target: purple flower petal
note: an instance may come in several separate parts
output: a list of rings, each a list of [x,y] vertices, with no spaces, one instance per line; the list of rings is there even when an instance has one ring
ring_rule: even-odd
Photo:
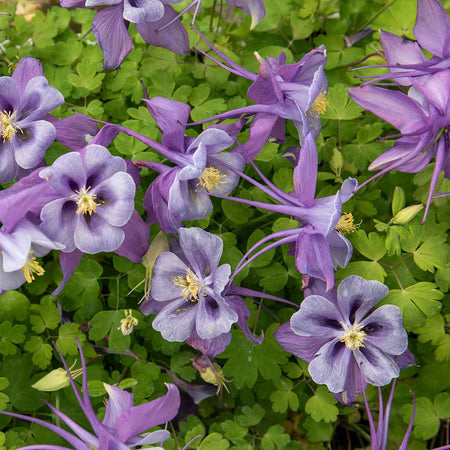
[[[300,310],[293,314],[290,321],[291,330],[299,336],[304,336],[330,340],[343,334],[343,328],[341,324],[343,318],[333,303],[327,299],[318,295],[312,295],[305,298],[301,304]]]
[[[408,337],[406,332],[402,325],[403,319],[399,307],[392,305],[382,305],[360,323],[365,325],[363,328],[367,335],[366,339],[381,350],[392,355],[400,355],[404,353],[407,347],[408,341]]]
[[[65,245],[65,252],[71,253],[75,249],[74,235],[76,227],[76,221],[72,220],[77,208],[75,202],[71,201],[66,198],[61,198],[52,201],[44,206],[41,212],[41,217],[42,223],[40,227],[44,233],[48,235],[52,239]]]
[[[73,151],[79,150],[89,144],[93,137],[99,132],[99,128],[96,122],[92,119],[82,114],[74,114],[74,115],[61,119],[52,118],[51,122],[52,122],[56,129],[56,140]]]
[[[43,120],[38,120],[26,125],[26,127],[22,128],[23,134],[19,133],[14,136],[12,142],[15,158],[18,165],[25,169],[30,169],[36,167],[43,158],[46,150],[55,141],[56,132],[55,128],[50,122]]]
[[[311,362],[322,346],[329,342],[330,338],[321,338],[306,336],[300,336],[292,331],[290,323],[284,323],[275,331],[274,336],[282,349],[307,362]]]
[[[96,201],[100,203],[95,212],[96,214],[111,225],[118,227],[124,226],[130,220],[134,207],[134,197],[136,188],[133,180],[131,176],[125,172],[117,172],[107,179],[92,189],[92,194],[96,196]]]
[[[371,344],[369,340],[365,340],[365,347],[361,347],[357,350],[354,353],[357,363],[361,368],[365,381],[376,386],[383,386],[389,384],[393,378],[397,378],[399,376],[400,370],[394,359],[374,345]]]
[[[415,133],[427,126],[428,120],[420,106],[406,95],[401,92],[370,86],[361,86],[363,87],[350,88],[349,93],[352,99],[363,108],[370,111],[379,117],[388,122],[398,129],[403,133]]]
[[[150,238],[150,228],[143,220],[137,211],[133,210],[131,218],[122,228],[125,234],[125,239],[119,248],[114,253],[127,258],[137,264],[141,263],[143,257],[148,250]]]
[[[438,0],[419,0],[417,4],[417,17],[414,29],[414,34],[421,46],[431,53],[441,57],[446,57],[450,56],[450,20],[445,10]]]
[[[124,0],[123,18],[128,21],[133,23],[152,22],[160,20],[164,14],[164,7],[162,3],[158,0],[135,0],[131,3],[130,0]]]
[[[203,145],[206,149],[207,155],[214,155],[228,148],[233,145],[234,139],[225,132],[225,131],[213,128],[208,128],[199,135],[189,146],[186,151],[187,154],[195,153],[199,150],[193,151],[198,148],[199,148]]]
[[[334,271],[331,253],[326,239],[321,233],[305,228],[299,235],[296,243],[295,262],[296,266],[300,273],[309,275],[325,281],[327,285],[327,289],[331,289],[334,285]],[[307,228],[312,228],[308,226]]]
[[[195,324],[197,312],[197,304],[192,302],[187,302],[183,299],[171,302],[159,313],[153,321],[152,326],[155,330],[159,331],[164,338],[170,342],[182,342],[189,338],[195,328]]]
[[[15,81],[19,95],[23,95],[23,94],[28,83],[31,79],[35,77],[44,76],[44,74],[41,62],[38,59],[30,57],[25,57],[20,60],[14,71],[11,78]]]
[[[232,336],[230,332],[220,335],[214,338],[203,339],[199,337],[195,329],[192,334],[186,341],[186,343],[195,349],[201,352],[202,354],[210,359],[214,359],[218,354],[222,353],[231,341]]]
[[[337,290],[338,306],[342,313],[343,317],[348,318],[350,324],[357,322],[359,323],[366,314],[382,299],[388,294],[389,290],[386,286],[378,281],[372,280],[366,280],[358,276],[349,276],[342,281]]]
[[[73,214],[71,220],[77,223],[74,234],[74,242],[76,247],[84,253],[93,254],[103,252],[113,251],[120,247],[125,238],[125,234],[121,229],[111,225],[97,214],[91,214],[93,215],[79,216],[76,221],[73,220]]]
[[[133,395],[125,390],[104,383],[104,386],[108,394],[109,398],[106,408],[105,415],[102,424],[114,430],[118,424],[118,421],[121,415],[131,408],[133,407]]]
[[[233,323],[237,322],[238,318],[238,314],[222,300],[216,300],[208,296],[200,299],[197,306],[196,325],[196,331],[200,338],[205,339],[215,338],[225,333],[229,332]]]
[[[153,427],[167,422],[173,419],[176,415],[180,406],[180,395],[176,386],[172,384],[167,384],[168,392],[166,395],[157,399],[131,408],[123,414],[118,421],[116,429],[116,436],[121,442],[125,442],[130,438],[135,436],[144,431]]]
[[[161,30],[161,28],[176,17],[176,13],[172,7],[168,5],[164,5],[164,14],[162,18],[155,22],[148,22],[136,23],[136,29],[145,41],[151,45],[165,48],[180,55],[188,54],[190,50],[188,33],[179,19],[176,20],[165,28]]]
[[[301,203],[308,207],[313,206],[314,204],[317,176],[317,169],[318,159],[317,150],[314,139],[311,133],[308,133],[304,140],[303,144],[300,151],[299,161],[294,170],[294,181],[295,191]]]
[[[9,141],[3,142],[0,141],[0,183],[7,183],[12,181],[17,175],[19,167],[15,159],[14,149],[13,144],[8,142]]]
[[[217,236],[211,234],[200,228],[194,227],[190,228],[181,228],[179,231],[179,238],[181,246],[191,267],[195,273],[198,273],[202,276],[209,273],[214,274],[219,264],[223,249],[223,241]]]
[[[255,337],[249,327],[247,321],[249,318],[251,313],[250,310],[242,298],[238,296],[226,296],[226,300],[230,307],[234,309],[238,315],[238,325],[241,329],[245,336],[253,343],[260,346],[264,338],[262,331],[260,337]]]
[[[173,253],[169,252],[164,252],[156,260],[154,268],[154,274],[152,279],[151,296],[157,301],[166,301],[178,299],[181,299],[182,287],[174,284],[173,279],[178,276],[186,276],[187,270],[188,268],[181,259]]]
[[[337,338],[321,347],[316,356],[310,363],[308,369],[311,376],[314,381],[319,384],[325,384],[331,392],[336,393],[343,392],[345,388],[349,366],[350,364],[354,364],[353,352],[347,348],[345,344],[340,342]]]
[[[154,97],[148,100],[144,98],[144,100],[151,114],[156,121],[162,133],[162,143],[171,149],[184,153],[184,146],[186,125],[189,119],[190,111],[190,106],[184,103],[164,98],[165,97]]]
[[[348,239],[340,233],[334,230],[332,230],[327,234],[326,239],[329,245],[334,267],[346,267],[352,257],[353,249],[352,245]]]
[[[13,232],[12,234],[6,233],[0,230],[0,246],[2,254],[3,264],[2,268],[6,272],[12,272],[21,269],[25,264],[30,254],[31,240],[31,236],[28,234]]]
[[[231,169],[223,165],[223,163],[234,168],[242,173],[245,168],[245,159],[238,153],[219,153],[207,159],[207,166],[217,168],[224,177],[218,185],[211,188],[209,192],[225,195],[231,192],[237,185],[241,177]]]
[[[19,95],[16,83],[11,77],[4,76],[0,78],[0,111],[12,112],[16,110],[18,105],[18,101]]]
[[[227,3],[231,6],[236,7],[244,12],[251,17],[252,21],[251,26],[251,30],[264,18],[266,13],[264,4],[263,0],[227,0]]]
[[[47,114],[64,103],[64,98],[58,90],[50,86],[46,78],[42,76],[31,78],[26,86],[20,104],[17,109],[17,116],[18,122],[20,125],[42,119]]]
[[[98,12],[94,18],[92,24],[92,28],[97,41],[103,52],[104,57],[103,68],[110,70],[114,70],[120,65],[128,54],[133,49],[133,44],[128,32],[128,22],[125,22],[122,15],[123,7],[122,3],[104,9]]]

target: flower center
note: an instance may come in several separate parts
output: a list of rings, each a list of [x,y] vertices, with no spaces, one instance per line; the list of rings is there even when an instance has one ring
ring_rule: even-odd
[[[340,337],[340,342],[342,342],[351,350],[355,350],[360,347],[364,347],[363,343],[365,339],[366,333],[361,329],[365,326],[360,324],[356,322],[353,326],[349,326],[341,322],[341,324],[346,332]]]
[[[326,97],[327,92],[326,91],[323,93],[319,93],[316,98],[313,104],[311,105],[310,110],[311,112],[316,114],[317,115],[321,115],[325,113],[326,109],[329,104],[329,102]]]
[[[96,212],[96,207],[101,204],[95,202],[96,196],[95,194],[90,194],[89,191],[91,187],[86,188],[84,185],[80,191],[74,191],[77,193],[70,196],[75,199],[78,206],[76,213],[78,214],[82,213],[83,214],[87,214],[91,215]]]
[[[220,173],[219,169],[212,167],[207,167],[198,178],[199,182],[197,186],[199,185],[203,187],[209,191],[213,188],[218,189],[220,184],[225,183],[224,178],[226,178],[226,175]]]
[[[198,274],[193,274],[189,268],[188,268],[185,276],[178,276],[173,278],[173,282],[174,284],[183,288],[181,294],[181,295],[186,301],[190,301],[194,302],[199,300],[198,293],[204,287],[203,283],[197,280]]]
[[[354,232],[359,226],[358,224],[354,225],[354,219],[351,213],[344,213],[340,218],[338,222],[335,227],[335,230],[343,234]]]
[[[7,140],[11,142],[14,135],[19,131],[23,133],[22,129],[13,121],[16,117],[16,112],[8,112],[4,111],[0,113],[1,134],[4,142]]]
[[[45,271],[36,260],[36,258],[31,255],[35,252],[31,250],[30,255],[27,260],[25,264],[22,268],[22,270],[24,273],[25,278],[28,283],[31,283],[34,279],[35,281],[35,274],[38,276],[42,276],[45,272]]]

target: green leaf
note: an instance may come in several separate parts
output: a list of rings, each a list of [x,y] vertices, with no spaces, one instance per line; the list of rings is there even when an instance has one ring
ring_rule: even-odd
[[[241,426],[248,427],[254,426],[260,423],[263,418],[265,414],[265,409],[258,404],[256,404],[251,407],[247,406],[242,407],[242,412],[243,414],[236,417],[236,420]]]
[[[333,433],[333,426],[331,423],[321,422],[317,422],[311,418],[307,417],[304,423],[305,428],[308,441],[313,442],[322,442],[331,441]]]
[[[197,448],[200,450],[224,450],[228,449],[230,445],[228,441],[224,439],[220,433],[211,433],[203,440]]]
[[[450,248],[446,242],[446,235],[436,235],[425,241],[414,253],[414,261],[422,270],[434,272],[434,268],[440,269],[444,269],[447,262]]]
[[[264,378],[270,380],[278,380],[281,375],[281,370],[280,365],[286,364],[288,360],[288,353],[281,349],[273,337],[267,335],[260,345],[254,345],[254,354],[259,371]]]
[[[193,354],[190,352],[180,352],[172,355],[170,365],[171,370],[177,374],[182,378],[187,381],[192,381],[196,378],[196,373],[195,369],[191,365]]]
[[[439,314],[434,315],[434,316],[427,318],[424,326],[420,328],[415,329],[414,332],[419,335],[418,342],[426,342],[431,341],[432,345],[437,345],[442,340],[445,335],[445,331],[444,327],[445,323],[443,316]]]
[[[33,325],[32,329],[37,333],[43,333],[45,329],[55,329],[59,325],[60,321],[59,312],[57,307],[55,303],[55,299],[49,296],[46,296],[41,299],[40,305],[33,304],[31,308],[32,312],[36,314],[31,316],[30,320]]]
[[[229,439],[243,438],[247,434],[248,430],[248,428],[242,426],[231,420],[225,420],[227,421],[221,423],[221,427],[223,431],[226,438]]]
[[[67,323],[60,326],[58,335],[59,334],[56,344],[64,356],[69,355],[78,355],[78,348],[76,338],[82,343],[86,338],[85,334],[80,331],[78,324],[74,323]]]
[[[355,103],[350,98],[347,92],[347,89],[344,84],[339,83],[331,87],[327,95],[328,105],[325,112],[322,116],[324,119],[341,120],[351,120],[360,116],[363,110]]]
[[[284,428],[279,425],[272,425],[263,437],[261,442],[261,446],[263,450],[271,450],[280,449],[286,447],[290,440],[289,435],[284,433]]]
[[[339,413],[339,409],[335,406],[336,400],[333,396],[328,390],[328,389],[319,385],[314,396],[310,397],[305,406],[305,410],[316,422],[323,421],[328,423],[336,421]]]
[[[401,290],[391,290],[386,298],[381,302],[384,304],[393,304],[399,307],[403,316],[403,324],[406,329],[409,330],[424,326],[427,318],[433,316],[439,312],[441,308],[441,304],[438,300],[442,299],[443,293],[437,290],[434,283],[426,282],[420,282]]]
[[[272,407],[273,411],[277,412],[282,413],[286,412],[289,407],[293,411],[297,411],[299,404],[299,400],[297,395],[293,391],[287,390],[277,390],[272,392],[270,399],[272,402]]]
[[[275,232],[298,228],[299,224],[296,220],[283,217],[275,220],[272,226],[272,231]]]
[[[450,417],[450,394],[445,392],[442,392],[435,397],[434,402],[434,412],[435,410],[437,416],[441,419],[446,419]]]
[[[254,345],[240,332],[232,330],[233,337],[231,343],[219,357],[227,358],[227,361],[223,367],[225,376],[231,378],[236,387],[240,389],[245,385],[252,389],[257,379],[258,371],[253,349]],[[241,369],[245,366],[245,370]]]
[[[253,215],[254,211],[250,206],[232,201],[226,200],[222,200],[221,204],[222,204],[223,211],[227,218],[235,223],[240,224],[246,224]]]
[[[14,320],[23,321],[28,318],[30,311],[30,303],[26,296],[16,291],[10,291],[7,291],[2,295],[0,303],[0,322],[3,322],[7,320],[13,322]]]
[[[378,261],[386,254],[385,239],[381,236],[376,233],[372,232],[367,235],[364,230],[358,230],[351,234],[349,238],[353,245],[358,251],[360,253],[367,258],[373,261]]]
[[[199,121],[215,115],[225,111],[227,107],[224,99],[220,98],[216,98],[207,101],[196,107],[191,111],[191,116],[193,121]]]
[[[368,280],[376,280],[384,283],[385,278],[387,274],[383,267],[378,263],[374,261],[357,261],[349,263],[345,268],[339,269],[336,273],[336,277],[340,279],[344,278],[351,275],[357,275],[362,277]]]
[[[42,338],[38,336],[32,336],[26,344],[25,343],[24,349],[32,354],[32,359],[34,364],[43,370],[50,364],[52,357],[52,348],[50,344],[44,342]]]
[[[192,89],[192,92],[189,97],[189,103],[195,107],[200,105],[206,101],[209,96],[210,92],[210,88],[208,84],[206,83],[202,83]]]
[[[449,335],[445,335],[443,339],[439,344],[435,350],[436,360],[441,362],[445,362],[449,360],[450,358],[450,337]]]
[[[275,253],[275,249],[271,249],[254,260],[250,265],[250,267],[262,267],[267,266],[271,262],[273,258]],[[247,243],[247,252],[254,245],[259,241],[263,239],[266,235],[262,230],[256,229],[249,237]],[[257,251],[261,250],[264,247],[259,247]]]
[[[263,276],[259,283],[261,287],[270,292],[276,292],[282,289],[286,284],[288,280],[288,273],[283,265],[277,262],[274,262],[268,266],[257,269],[258,275]]]

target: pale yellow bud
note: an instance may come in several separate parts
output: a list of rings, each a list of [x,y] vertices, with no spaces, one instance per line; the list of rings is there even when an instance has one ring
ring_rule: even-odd
[[[392,223],[402,225],[407,223],[411,221],[423,208],[423,204],[419,204],[417,205],[413,205],[405,208],[398,212],[395,216],[392,221]]]
[[[59,368],[50,372],[31,386],[33,388],[37,390],[42,391],[50,392],[59,390],[69,386],[70,382],[69,376],[64,368]],[[73,378],[77,377],[82,373],[82,369],[78,369],[70,372]]]
[[[402,187],[397,186],[394,191],[392,203],[392,212],[393,216],[396,216],[398,212],[400,212],[405,206],[406,200],[406,196],[405,192]]]

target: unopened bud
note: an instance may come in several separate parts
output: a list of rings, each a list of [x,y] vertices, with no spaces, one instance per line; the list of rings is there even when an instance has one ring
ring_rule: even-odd
[[[68,374],[66,370],[62,368],[58,368],[50,372],[31,386],[33,388],[37,390],[42,391],[50,392],[59,390],[69,386],[70,380]],[[78,369],[71,372],[72,378],[76,378],[82,373],[82,369]]]
[[[395,216],[392,221],[392,223],[401,225],[406,224],[412,220],[423,208],[423,207],[422,203],[418,205],[413,205],[405,208],[398,212]]]
[[[397,186],[394,191],[392,203],[392,212],[393,216],[395,216],[405,207],[406,197],[405,192],[402,187]]]
[[[216,363],[211,362],[206,356],[198,355],[193,358],[193,367],[197,370],[204,381],[210,384],[214,385],[218,387],[217,392],[218,394],[223,386],[228,393],[228,391],[225,382],[230,381],[226,379],[223,373],[223,369]]]

